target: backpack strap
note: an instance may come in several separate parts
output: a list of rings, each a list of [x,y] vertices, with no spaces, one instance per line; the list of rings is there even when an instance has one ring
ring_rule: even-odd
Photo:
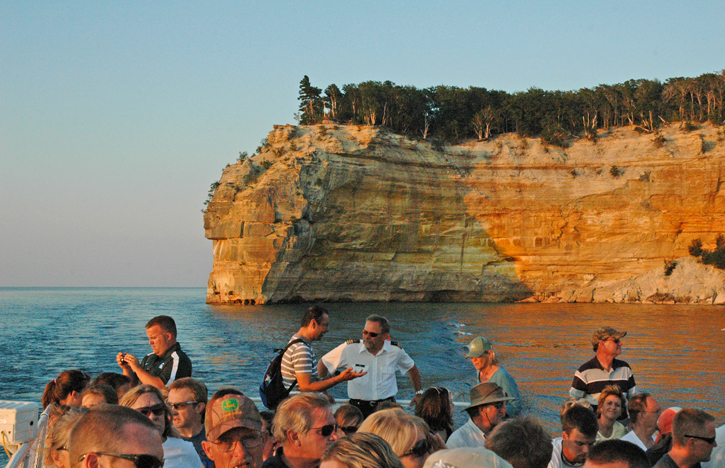
[[[284,355],[291,346],[298,343],[302,343],[306,345],[307,345],[306,341],[303,339],[299,338],[289,342],[285,347],[286,348],[281,349],[282,353],[282,361],[284,357]],[[293,383],[287,390],[287,394],[289,394],[294,388],[297,384],[296,373],[295,375],[295,379]],[[280,364],[281,366],[281,362],[280,360]]]

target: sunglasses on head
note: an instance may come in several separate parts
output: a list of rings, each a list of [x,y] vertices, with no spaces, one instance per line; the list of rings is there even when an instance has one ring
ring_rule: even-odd
[[[164,415],[164,411],[165,405],[162,403],[153,406],[140,408],[135,410],[139,412],[150,418],[152,414],[156,416],[160,416]]]
[[[430,453],[431,447],[430,442],[426,439],[421,439],[410,449],[406,452],[405,452],[403,456],[412,456],[420,458]]]
[[[338,428],[338,424],[334,423],[336,424],[331,424],[327,425],[317,428],[311,428],[319,432],[322,437],[327,437],[331,436],[334,432],[336,432]]]
[[[381,334],[367,331],[364,328],[362,332],[364,336],[368,336],[372,338],[375,338],[379,336]]]
[[[103,455],[112,457],[125,459],[133,462],[136,468],[162,468],[165,462],[164,458],[160,459],[152,455],[144,454],[136,455],[138,454],[126,454],[102,452],[93,452],[99,455]],[[78,462],[82,461],[88,454],[85,454],[79,457]]]

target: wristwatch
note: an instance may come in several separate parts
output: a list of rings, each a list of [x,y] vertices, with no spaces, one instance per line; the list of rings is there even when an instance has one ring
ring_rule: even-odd
[[[416,395],[420,395],[424,394],[424,390],[422,389],[417,391],[416,390]]]

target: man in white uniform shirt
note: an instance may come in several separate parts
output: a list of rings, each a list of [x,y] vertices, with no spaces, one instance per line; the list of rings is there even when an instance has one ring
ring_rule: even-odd
[[[318,365],[318,373],[321,379],[339,368],[353,368],[353,373],[366,374],[348,382],[348,394],[351,404],[359,408],[365,417],[373,413],[376,405],[382,401],[394,401],[397,391],[396,370],[408,374],[416,393],[416,399],[423,393],[421,377],[417,367],[408,354],[395,342],[390,341],[390,325],[386,317],[371,315],[366,320],[362,340],[351,340],[342,344],[322,357]]]

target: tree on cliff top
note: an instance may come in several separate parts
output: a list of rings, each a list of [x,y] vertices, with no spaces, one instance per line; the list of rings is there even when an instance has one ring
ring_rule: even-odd
[[[301,112],[300,123],[303,125],[310,125],[322,120],[323,112],[321,94],[321,89],[311,85],[309,78],[306,74],[300,82],[299,99],[300,103],[299,108]]]

